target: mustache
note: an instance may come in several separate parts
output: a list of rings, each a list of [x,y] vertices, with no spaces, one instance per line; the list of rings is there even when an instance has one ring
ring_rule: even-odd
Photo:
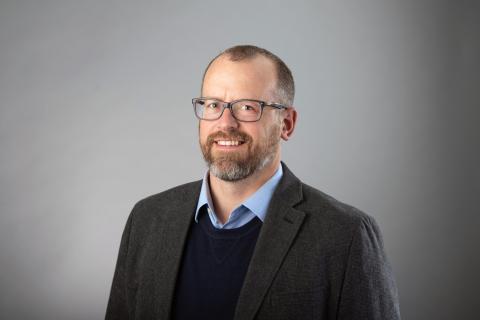
[[[226,132],[222,131],[218,131],[208,136],[206,141],[206,145],[209,146],[214,145],[212,144],[216,142],[214,141],[220,139],[229,140],[240,140],[244,142],[245,143],[249,142],[253,139],[249,135],[243,132],[236,130]]]

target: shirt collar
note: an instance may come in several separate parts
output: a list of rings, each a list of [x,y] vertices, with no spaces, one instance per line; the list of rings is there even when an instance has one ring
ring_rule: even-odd
[[[283,174],[282,165],[280,164],[274,175],[266,182],[252,195],[238,207],[244,206],[255,214],[262,222],[264,221],[271,198]],[[213,212],[213,202],[211,197],[209,184],[208,180],[209,172],[207,171],[204,176],[195,215],[195,221],[198,222],[198,215],[201,208],[206,204]]]

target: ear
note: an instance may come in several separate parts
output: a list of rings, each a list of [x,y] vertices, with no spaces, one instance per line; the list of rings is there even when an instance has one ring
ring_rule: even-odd
[[[282,121],[282,125],[281,138],[286,141],[291,137],[294,131],[297,119],[297,113],[294,107],[292,106],[284,110],[284,116]]]

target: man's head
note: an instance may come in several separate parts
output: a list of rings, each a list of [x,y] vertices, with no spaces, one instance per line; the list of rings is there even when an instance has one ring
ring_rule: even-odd
[[[238,46],[226,50],[211,61],[204,74],[202,85],[202,96],[219,100],[220,104],[215,104],[215,108],[223,108],[222,102],[229,102],[241,99],[251,99],[263,101],[269,104],[275,103],[285,105],[288,109],[279,109],[273,106],[264,106],[261,118],[255,122],[245,122],[237,120],[232,114],[231,110],[224,110],[220,118],[216,120],[200,120],[199,127],[199,136],[200,144],[204,158],[212,174],[225,181],[237,181],[248,177],[265,169],[277,166],[280,160],[280,139],[288,140],[293,132],[296,120],[296,112],[292,106],[294,94],[293,78],[287,66],[276,56],[264,49],[251,46]],[[246,105],[240,108],[251,108]]]
[[[287,106],[293,106],[295,92],[295,88],[293,76],[289,68],[279,57],[267,50],[262,48],[250,45],[239,45],[227,49],[219,54],[211,60],[204,72],[202,80],[202,85],[201,89],[202,93],[206,74],[212,64],[220,57],[227,57],[231,61],[246,61],[259,56],[263,56],[272,62],[276,78],[275,87],[275,91],[276,101]]]

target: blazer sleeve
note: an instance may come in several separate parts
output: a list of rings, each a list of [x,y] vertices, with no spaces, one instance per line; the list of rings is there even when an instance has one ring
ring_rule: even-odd
[[[338,319],[343,320],[357,319],[382,320],[399,320],[400,316],[398,294],[392,271],[384,250],[382,236],[376,222],[370,216],[365,216],[357,227],[353,235],[350,247],[347,266],[339,303]]]
[[[128,219],[122,235],[117,261],[112,283],[110,294],[105,317],[106,320],[129,319],[129,313],[127,291],[127,261],[130,238],[130,235],[132,227],[133,214],[135,210],[134,207]]]

